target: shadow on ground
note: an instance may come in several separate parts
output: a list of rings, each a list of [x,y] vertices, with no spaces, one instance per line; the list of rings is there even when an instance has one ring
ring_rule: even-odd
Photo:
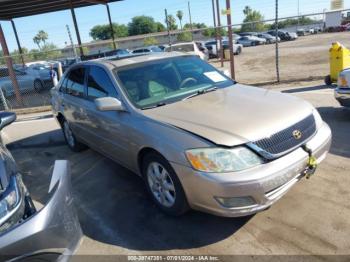
[[[286,90],[283,90],[282,93],[292,93],[307,92],[319,90],[321,90],[334,89],[330,86],[324,85],[317,85],[319,86],[302,87],[298,88],[294,88]]]
[[[350,158],[350,142],[348,142],[350,137],[350,110],[345,108],[339,107],[320,107],[317,108],[320,113],[322,117],[329,125],[332,131],[332,144],[330,152],[333,154],[338,155],[344,157]]]
[[[53,132],[27,138],[10,146],[26,184],[34,199],[44,204],[47,200],[47,191],[53,167],[54,161],[60,159],[68,159],[71,164],[73,192],[82,228],[85,235],[90,238],[100,242],[133,250],[148,250],[152,251],[195,248],[209,245],[228,238],[243,226],[252,217],[238,218],[222,218],[192,211],[181,217],[174,218],[165,215],[155,206],[147,195],[142,179],[114,162],[91,150],[87,150],[80,153],[74,153],[58,141],[54,143],[39,144],[46,140],[41,136],[50,137],[57,134]]]

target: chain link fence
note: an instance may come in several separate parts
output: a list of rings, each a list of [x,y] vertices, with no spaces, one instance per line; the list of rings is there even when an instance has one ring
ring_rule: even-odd
[[[50,90],[53,86],[50,72],[51,68],[58,71],[58,62],[62,65],[63,72],[71,65],[82,60],[98,59],[111,56],[118,57],[119,52],[130,52],[134,49],[149,45],[150,41],[161,49],[170,44],[195,41],[200,49],[204,47],[208,53],[210,63],[221,69],[229,69],[228,59],[230,55],[225,52],[226,56],[224,59],[222,68],[220,59],[217,54],[210,53],[216,44],[215,36],[209,36],[208,31],[213,32],[217,31],[223,33],[223,49],[228,49],[227,26],[213,28],[196,28],[192,30],[181,30],[115,39],[115,43],[118,48],[114,50],[112,40],[93,42],[83,45],[81,49],[77,46],[68,46],[64,48],[21,55],[17,54],[10,57],[0,57],[0,110],[14,110],[40,107],[50,109]],[[291,81],[320,80],[328,74],[328,50],[332,42],[339,41],[345,45],[350,46],[349,32],[328,33],[324,31],[324,26],[322,18],[309,15],[317,22],[306,25],[295,25],[281,29],[285,34],[299,35],[295,39],[285,39],[280,35],[279,54],[279,68],[281,81]],[[255,38],[265,39],[265,43],[260,40],[238,39],[238,30],[243,24],[233,26],[235,33],[235,45],[243,47],[234,55],[236,78],[239,82],[247,84],[261,84],[272,83],[276,81],[276,74],[275,37],[268,39],[260,32],[251,32]],[[11,59],[14,71],[14,76],[10,74],[6,64],[6,59]],[[84,56],[80,56],[80,51],[84,51]],[[283,17],[278,21],[284,21]],[[266,22],[272,24],[271,20]],[[211,41],[211,45],[206,44]]]

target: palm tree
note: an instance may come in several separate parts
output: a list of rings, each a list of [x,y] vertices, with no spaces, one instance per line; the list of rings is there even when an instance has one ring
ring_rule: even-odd
[[[44,46],[46,43],[47,38],[48,40],[48,33],[42,30],[41,30],[34,36],[33,41],[36,45],[37,44],[39,49],[41,49],[40,43],[43,42]]]
[[[41,49],[40,45],[41,39],[38,39],[40,38],[36,35],[35,37],[34,35],[33,41],[37,46],[38,44],[38,49]]]
[[[180,26],[181,30],[183,29],[182,24],[183,12],[180,10],[178,10],[176,14],[176,15],[178,18],[180,22]]]

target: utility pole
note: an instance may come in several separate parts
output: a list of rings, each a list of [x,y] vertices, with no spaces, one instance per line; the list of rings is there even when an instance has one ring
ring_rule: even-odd
[[[218,30],[220,31],[218,31],[220,51],[220,55],[221,67],[225,66],[224,65],[223,56],[224,52],[222,44],[222,38],[220,30],[221,32],[220,12],[219,1],[220,0],[216,0],[216,7],[218,23]]]
[[[298,5],[297,12],[298,16],[297,20],[298,18],[297,23],[297,31],[299,29],[300,23],[300,0],[298,0],[298,3],[297,1]]]
[[[190,1],[188,1],[188,10],[189,14],[190,28],[191,30],[192,42],[194,38],[193,37],[193,30],[192,32],[193,28],[192,23],[191,10],[190,5]]]
[[[215,34],[216,52],[218,57],[219,55],[218,40],[218,32],[216,26],[217,26],[216,24],[216,20],[215,5],[215,0],[212,0],[213,17],[213,22]]]
[[[276,62],[276,70],[277,82],[280,82],[279,64],[279,51],[278,34],[278,0],[275,0],[275,29],[276,39],[275,46],[276,52],[275,56]]]
[[[79,56],[77,54],[76,51],[73,41],[70,30],[69,25],[66,25],[67,30],[69,37],[73,52],[74,56],[77,57]]]
[[[167,30],[169,45],[171,48],[171,40],[170,31],[170,27],[168,17],[167,9],[165,9],[165,16],[166,20]]]
[[[229,41],[230,59],[230,68],[231,78],[234,79],[235,79],[235,74],[234,61],[233,42],[232,22],[231,17],[231,13],[230,0],[226,0],[226,7],[227,21],[228,29]]]

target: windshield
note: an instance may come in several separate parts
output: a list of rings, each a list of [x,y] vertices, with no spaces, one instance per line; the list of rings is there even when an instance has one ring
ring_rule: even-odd
[[[137,107],[142,109],[174,102],[181,100],[190,95],[202,90],[213,87],[220,88],[228,87],[234,84],[233,80],[229,78],[209,64],[194,56],[185,56],[183,57],[169,58],[142,63],[125,69],[114,70],[114,73],[121,83],[123,88],[128,96],[129,100]]]

